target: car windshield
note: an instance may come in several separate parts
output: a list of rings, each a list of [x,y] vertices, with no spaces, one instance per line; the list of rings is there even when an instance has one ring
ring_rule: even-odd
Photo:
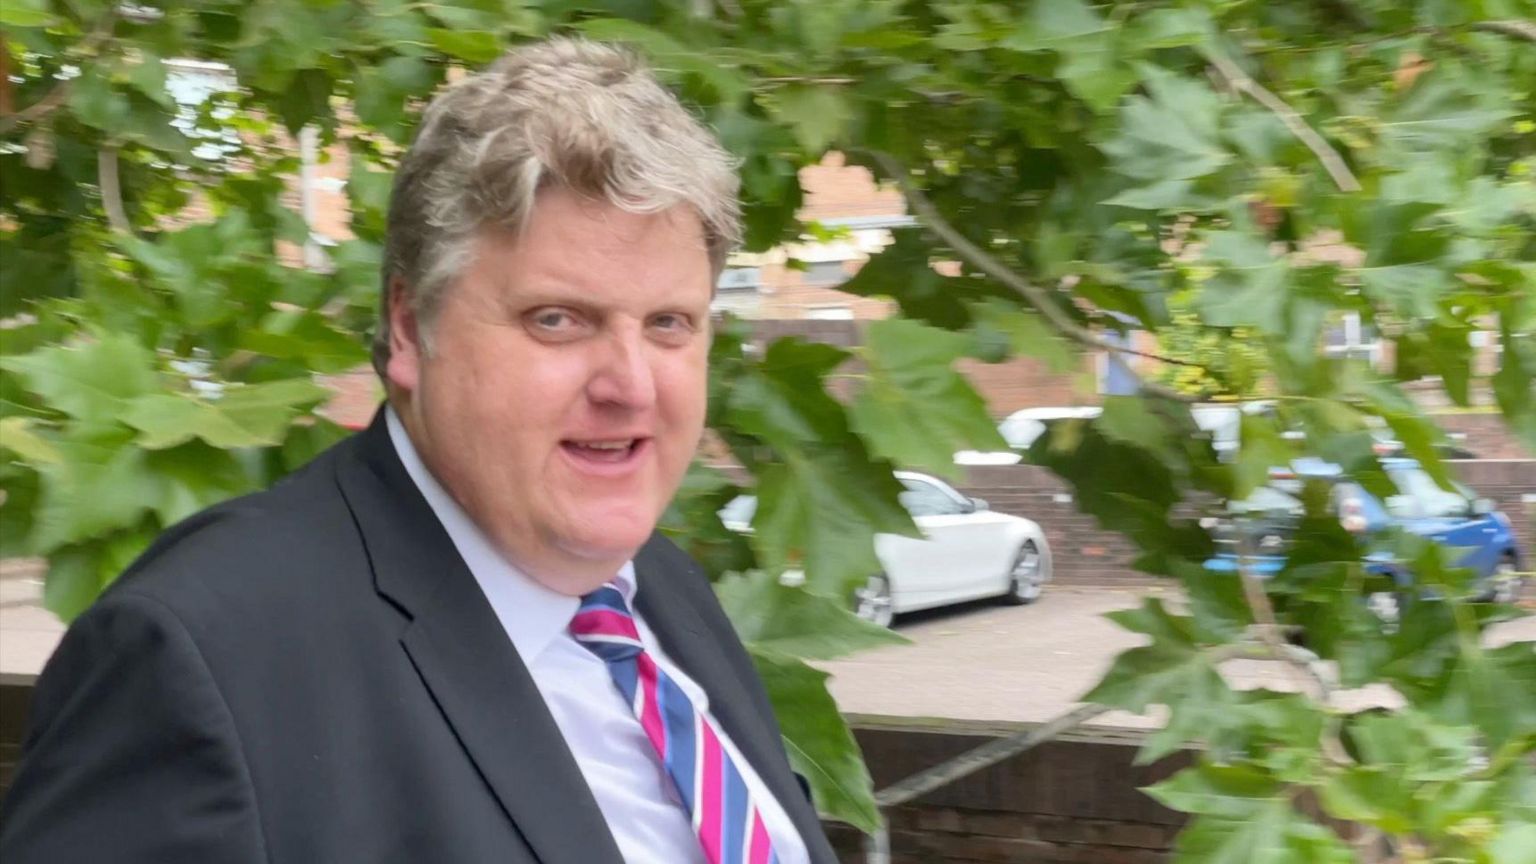
[[[1389,468],[1388,473],[1401,494],[1390,496],[1385,503],[1390,513],[1401,518],[1431,518],[1464,517],[1470,515],[1473,492],[1455,483],[1455,492],[1442,489],[1426,471],[1418,467]]]

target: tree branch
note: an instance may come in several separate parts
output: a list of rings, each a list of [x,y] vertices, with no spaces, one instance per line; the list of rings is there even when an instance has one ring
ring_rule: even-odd
[[[1204,368],[1201,364],[1142,351],[1108,342],[1076,322],[1052,302],[1044,290],[1026,280],[989,253],[972,242],[950,224],[918,188],[912,183],[904,165],[894,157],[882,151],[866,151],[892,180],[897,183],[909,205],[922,222],[969,264],[1019,294],[1034,307],[1063,335],[1090,348],[1126,355],[1138,356],[1174,365]],[[1128,370],[1137,377],[1144,391],[1182,402],[1194,402],[1194,398],[1147,380],[1132,370]]]
[[[114,231],[129,236],[133,236],[133,230],[123,205],[120,184],[118,150],[114,145],[104,145],[98,152],[98,171],[99,185],[105,211],[110,225]]]
[[[1536,42],[1536,22],[1520,19],[1509,19],[1478,22],[1472,25],[1473,29],[1500,34],[1529,41]]]
[[[67,100],[72,88],[72,81],[59,81],[40,101],[17,112],[0,116],[0,135],[4,135],[23,123],[33,122],[44,117],[64,104]],[[88,55],[95,55],[105,41],[111,38],[116,23],[120,3],[111,3],[108,9],[92,31],[77,46],[76,51]]]
[[[1349,169],[1341,155],[1318,134],[1301,116],[1297,111],[1255,80],[1229,59],[1213,51],[1208,56],[1217,73],[1234,90],[1248,96],[1279,117],[1289,130],[1317,156],[1339,189],[1346,192],[1357,192],[1362,188],[1358,180]]]
[[[938,765],[907,777],[879,791],[876,795],[877,806],[883,808],[901,805],[955,780],[1002,761],[1055,738],[1085,723],[1114,709],[1103,705],[1087,703],[1026,731],[990,741]],[[1237,642],[1204,649],[1205,657],[1217,665],[1233,659],[1264,659],[1271,656],[1269,651],[1255,651],[1258,646],[1250,642]]]
[[[1276,619],[1273,606],[1260,580],[1249,564],[1251,549],[1239,548],[1239,575],[1247,604],[1254,615],[1256,635],[1274,659],[1285,664],[1298,677],[1304,689],[1310,683],[1323,707],[1331,705],[1332,687],[1319,667],[1319,661],[1315,654],[1287,643]],[[1319,739],[1324,756],[1335,764],[1344,766],[1355,764],[1340,739],[1340,720],[1330,716]],[[1242,541],[1245,548],[1251,539],[1246,539]]]
[[[66,102],[71,88],[71,81],[62,81],[55,86],[39,101],[18,112],[0,117],[0,135],[4,135],[23,123],[33,122],[44,117]]]

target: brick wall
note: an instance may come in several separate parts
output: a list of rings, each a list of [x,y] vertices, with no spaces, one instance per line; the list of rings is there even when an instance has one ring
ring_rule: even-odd
[[[971,383],[986,401],[989,412],[999,420],[1018,409],[1033,407],[1094,405],[1102,402],[1102,395],[1097,392],[1095,377],[1096,357],[1086,354],[1081,356],[1075,370],[1067,373],[1056,372],[1045,363],[1032,357],[1018,357],[1000,364],[989,364],[969,359],[961,359],[955,366]]]
[[[992,510],[1031,519],[1041,525],[1053,555],[1053,571],[1056,584],[1132,586],[1149,584],[1157,578],[1132,570],[1131,563],[1138,556],[1134,545],[1121,534],[1100,528],[1095,517],[1080,512],[1068,486],[1048,470],[1032,465],[1011,466],[971,466],[961,491],[987,500]]]
[[[1187,762],[1182,753],[1145,768],[1133,765],[1136,739],[1109,734],[1066,736],[937,791],[890,813],[893,864],[999,862],[1030,864],[1161,864],[1184,817],[1153,802],[1137,789],[1166,777]],[[942,731],[882,728],[865,722],[854,729],[878,789],[985,742],[991,735],[960,730],[969,724],[947,723]],[[13,683],[0,686],[0,798],[9,787],[23,731],[31,686]],[[829,824],[827,830],[844,862],[863,864],[862,835],[843,824]]]
[[[877,185],[872,174],[862,166],[848,166],[843,154],[835,152],[826,155],[820,164],[801,168],[799,176],[806,195],[799,215],[803,221],[860,216],[889,216],[906,214],[905,203],[899,191],[889,185]]]
[[[1448,433],[1465,435],[1462,445],[1482,460],[1536,459],[1536,453],[1523,446],[1511,432],[1499,413],[1475,414],[1435,414],[1431,418]],[[1530,491],[1536,491],[1535,485]]]
[[[1008,862],[1015,864],[1163,864],[1185,817],[1158,804],[1138,789],[1161,780],[1188,764],[1188,754],[1179,753],[1149,766],[1134,765],[1137,737],[1110,733],[1069,734],[941,788],[889,813],[892,864]],[[919,729],[878,725],[878,718],[855,719],[854,730],[878,789],[965,752],[1013,728],[986,733],[966,731],[969,724],[955,722]],[[845,826],[831,825],[828,832],[844,863],[864,862],[861,835]]]
[[[1536,494],[1536,458],[1503,460],[1480,459],[1453,462],[1457,476],[1480,495],[1492,499],[1512,522],[1524,556],[1524,566],[1526,570],[1536,569],[1536,503],[1525,501],[1524,496]]]
[[[31,683],[7,682],[0,684],[0,797],[8,790],[20,753],[20,747],[25,727],[31,692]]]

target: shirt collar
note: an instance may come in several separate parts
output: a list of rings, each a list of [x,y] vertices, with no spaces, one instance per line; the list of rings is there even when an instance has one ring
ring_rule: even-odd
[[[579,599],[553,591],[525,574],[506,559],[425,466],[393,408],[387,407],[386,422],[391,441],[407,473],[424,497],[473,575],[524,662],[531,665],[556,637],[563,634],[579,606]],[[632,605],[638,582],[632,562],[626,562],[611,581]]]

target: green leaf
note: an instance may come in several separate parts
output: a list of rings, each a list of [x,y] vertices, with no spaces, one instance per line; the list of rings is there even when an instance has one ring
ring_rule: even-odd
[[[850,438],[842,406],[826,392],[822,378],[851,356],[847,352],[829,345],[806,342],[798,338],[777,339],[770,345],[761,365],[734,383],[729,395],[728,418],[733,428],[760,437],[780,451],[787,452],[824,443],[835,444]]]
[[[844,93],[835,85],[809,85],[793,84],[776,91],[769,107],[775,116],[794,131],[796,138],[807,153],[819,155],[840,138],[852,116],[852,110]]]
[[[1053,47],[1054,43],[1075,42],[1081,37],[1105,31],[1108,27],[1091,5],[1079,0],[1034,0],[1016,32],[1001,43],[1001,47],[1024,51]]]
[[[765,650],[752,650],[752,656],[777,715],[792,768],[809,780],[813,802],[824,816],[844,821],[865,832],[873,831],[881,822],[874,800],[872,783],[857,744],[825,686],[828,674],[812,668],[798,660]]]
[[[1157,181],[1129,188],[1102,202],[1108,206],[1115,206],[1138,210],[1175,210],[1198,209],[1208,204],[1208,198],[1194,192],[1194,181],[1187,179],[1174,179]]]
[[[1490,843],[1488,849],[1488,860],[1500,864],[1536,864],[1536,822],[1526,822],[1504,826]]]
[[[929,327],[917,322],[898,318],[874,321],[866,327],[862,356],[868,368],[868,377],[849,410],[851,426],[864,440],[873,454],[903,467],[917,467],[956,479],[964,470],[954,464],[953,453],[962,449],[1001,450],[1007,447],[986,411],[985,404],[966,379],[954,370],[954,362],[970,349],[970,341],[963,335]]]
[[[57,19],[50,9],[50,4],[45,0],[6,0],[0,7],[0,25],[15,27],[47,27],[55,25]]]
[[[144,465],[161,480],[160,494],[149,503],[163,526],[170,526],[200,511],[238,495],[256,491],[261,485],[237,456],[236,451],[218,449],[197,440],[170,449],[146,451]]]
[[[1176,860],[1214,864],[1352,864],[1356,859],[1351,849],[1333,832],[1297,814],[1286,799],[1280,799],[1269,802],[1243,820],[1206,816],[1197,817],[1180,833],[1175,849]]]
[[[1452,276],[1434,265],[1403,264],[1377,267],[1362,267],[1356,271],[1368,296],[1393,308],[1405,318],[1433,319],[1436,315],[1438,298],[1452,285]]]
[[[1214,31],[1209,15],[1202,7],[1189,8],[1158,8],[1136,16],[1131,20],[1129,42],[1147,48],[1174,48],[1195,46],[1210,39]]]
[[[83,422],[94,425],[108,424],[114,421],[126,403],[157,388],[159,379],[154,370],[154,355],[126,335],[107,334],[93,340],[82,340],[69,345],[46,347],[21,356],[0,357],[0,367],[19,376],[28,390],[43,398],[46,404]]]
[[[158,55],[150,52],[142,52],[139,60],[131,66],[128,75],[128,81],[143,95],[167,110],[175,110],[176,103],[167,86],[167,73],[165,65]]]
[[[1170,808],[1187,813],[1244,819],[1265,813],[1277,802],[1285,802],[1284,785],[1269,773],[1250,765],[1222,765],[1203,762],[1179,772],[1169,779],[1142,790],[1151,797]]]
[[[212,402],[187,395],[153,394],[135,399],[120,417],[124,422],[141,432],[136,442],[148,449],[164,449],[198,438],[217,448],[235,448],[278,445],[284,440],[290,423],[296,415],[328,398],[330,392],[306,379],[300,379],[231,387]]]
[[[743,489],[721,470],[711,467],[696,457],[685,474],[681,486],[662,516],[658,528],[700,563],[719,591],[726,574],[753,572],[758,569],[757,559],[747,535],[724,524],[719,512],[743,493]]]
[[[427,34],[432,46],[443,53],[474,65],[484,65],[498,58],[505,49],[500,38],[494,32],[479,30],[455,30],[439,28],[429,28]]]
[[[1321,801],[1328,814],[1336,818],[1370,824],[1392,833],[1406,833],[1412,830],[1412,822],[1407,813],[1411,806],[1412,788],[1405,788],[1396,772],[1382,766],[1352,766],[1330,777],[1318,790]]]
[[[1437,150],[1481,140],[1506,121],[1513,113],[1504,94],[1466,86],[1449,75],[1437,73],[1426,74],[1425,80],[1409,90],[1407,97],[1386,116],[1381,124],[1381,137],[1391,146],[1410,151]]]
[[[62,452],[44,435],[32,430],[32,422],[27,418],[19,416],[0,418],[0,447],[11,451],[33,465],[58,463],[63,459]]]
[[[107,584],[102,574],[103,550],[100,542],[73,546],[56,551],[49,559],[49,568],[44,585],[43,606],[66,622],[72,621],[92,603]]]
[[[1272,470],[1289,466],[1294,455],[1292,446],[1285,441],[1272,419],[1242,411],[1240,418],[1240,443],[1234,468],[1234,486],[1232,498],[1237,501],[1245,500],[1261,487],[1267,484]]]
[[[239,347],[269,357],[302,361],[305,367],[317,373],[330,374],[346,372],[368,361],[369,351],[357,334],[338,330],[320,313],[304,309],[281,309],[273,312],[262,321],[259,328],[242,333]]]
[[[328,72],[318,69],[301,69],[293,76],[276,105],[280,117],[291,134],[297,135],[302,128],[315,120],[329,118],[332,114],[329,103],[334,83]]]
[[[1206,257],[1222,265],[1218,273],[1203,284],[1200,297],[1200,306],[1207,324],[1223,327],[1251,326],[1266,332],[1284,333],[1288,320],[1286,312],[1289,295],[1289,268],[1287,262],[1274,256],[1262,240],[1250,234],[1234,231],[1214,231],[1207,234]]]
[[[172,447],[197,437],[217,447],[230,448],[255,446],[277,443],[268,438],[241,428],[215,405],[190,395],[161,393],[142,396],[130,403],[120,416],[123,421],[141,433],[136,440],[139,445],[151,450]]]
[[[1109,396],[1104,399],[1102,415],[1094,421],[1094,425],[1109,439],[1133,445],[1149,451],[1170,461],[1174,460],[1169,434],[1162,417],[1153,411],[1148,401],[1136,396]]]
[[[351,228],[364,240],[381,242],[385,232],[385,223],[392,183],[392,174],[373,170],[368,160],[356,158],[351,161],[347,184],[348,199],[351,206]]]
[[[827,596],[844,596],[854,585],[879,569],[872,542],[876,533],[916,534],[916,528],[896,500],[900,487],[887,463],[873,462],[860,439],[851,433],[844,408],[827,393],[822,378],[850,356],[841,349],[791,338],[775,340],[761,363],[747,368],[728,381],[717,375],[715,404],[725,401],[719,420],[737,434],[756,438],[772,449],[766,455],[740,441],[731,446],[758,474],[759,506],[753,521],[753,543],[763,567],[775,576],[795,567],[804,570],[811,586]]]
[[[1127,629],[1151,635],[1154,639],[1151,645],[1131,649],[1120,654],[1102,680],[1082,700],[1141,714],[1151,704],[1169,704],[1187,692],[1206,693],[1219,692],[1226,689],[1214,665],[1195,642],[1190,622],[1168,614],[1158,598],[1148,598],[1141,608],[1107,615]]]
[[[875,533],[916,534],[910,516],[895,503],[901,487],[890,472],[864,467],[854,460],[864,456],[829,450],[809,451],[801,450],[786,457],[784,462],[767,466],[759,475],[759,507],[753,521],[753,543],[767,572],[778,574],[795,567],[804,570],[809,586],[828,596],[847,596],[854,585],[881,570],[873,548]]]
[[[1215,173],[1232,161],[1232,155],[1220,141],[1217,132],[1221,111],[1219,99],[1205,86],[1155,67],[1143,66],[1141,71],[1152,95],[1131,97],[1121,111],[1122,125],[1118,136],[1099,147],[1110,158],[1109,169],[1123,175],[1145,181],[1190,180]]]
[[[1017,297],[985,280],[940,275],[932,266],[930,250],[919,229],[904,228],[892,230],[892,243],[862,266],[853,277],[837,287],[843,292],[866,297],[889,297],[896,300],[904,316],[950,330],[962,330],[973,323],[973,303],[980,301],[996,301],[996,305],[989,307],[997,316],[1005,306],[1016,306]]]
[[[695,76],[713,90],[723,104],[737,104],[751,89],[751,81],[731,64],[723,62],[707,50],[700,50],[700,46],[687,44],[659,29],[634,21],[615,18],[594,18],[580,22],[578,26],[587,36],[598,41],[627,43],[640,49],[652,62],[664,78],[677,72]]]
[[[975,340],[984,346],[1000,342],[1007,348],[999,360],[1010,354],[1036,357],[1044,361],[1052,372],[1062,374],[1075,370],[1079,365],[1080,356],[1076,353],[1073,344],[1055,332],[1040,314],[1022,308],[1001,298],[989,297],[969,304]]]
[[[42,480],[32,548],[45,553],[64,545],[102,536],[114,530],[135,525],[161,493],[161,479],[146,465],[144,452],[129,444],[128,432],[124,430],[104,435],[73,434],[54,443],[63,458],[60,462],[38,465]]]
[[[716,593],[741,639],[754,648],[794,657],[819,660],[831,660],[856,652],[887,645],[908,644],[909,640],[887,628],[868,623],[850,612],[844,603],[809,592],[803,588],[783,585],[780,580],[761,571],[724,578],[716,586]]]
[[[1518,314],[1513,311],[1506,311],[1500,314],[1500,343],[1503,347],[1499,369],[1492,378],[1493,390],[1506,422],[1530,451],[1536,452],[1536,350],[1531,347],[1529,334],[1517,334],[1514,322]]]

